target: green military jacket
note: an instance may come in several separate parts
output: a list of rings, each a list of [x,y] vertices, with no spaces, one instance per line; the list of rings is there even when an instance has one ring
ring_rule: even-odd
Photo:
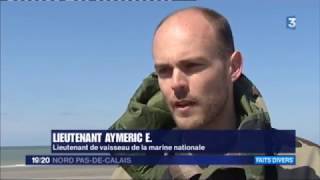
[[[164,165],[124,165],[116,169],[112,177],[115,179],[204,179],[319,179],[320,175],[320,147],[317,145],[297,137],[296,144],[296,165],[287,166],[283,165],[279,166],[219,166],[211,165],[206,167],[202,167],[195,165],[172,165],[168,166]],[[132,129],[170,129],[175,128],[175,124],[162,95],[160,91],[156,75],[151,73],[143,82],[130,100],[127,110],[109,129],[115,130]],[[242,75],[234,84],[234,99],[237,116],[237,126],[239,130],[252,129],[252,130],[271,129],[270,118],[266,106],[260,93],[250,80],[246,76]]]

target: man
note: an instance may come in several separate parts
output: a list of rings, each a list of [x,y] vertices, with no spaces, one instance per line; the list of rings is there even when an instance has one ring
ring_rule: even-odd
[[[129,103],[128,110],[110,129],[168,129],[175,127],[181,129],[210,129],[214,130],[271,129],[269,115],[259,92],[251,82],[242,74],[243,61],[240,51],[235,51],[231,29],[228,22],[223,16],[212,10],[204,8],[194,7],[176,11],[161,22],[155,32],[153,42],[153,55],[156,73],[146,78]],[[117,169],[114,175],[115,178],[152,179],[284,179],[316,179],[320,177],[320,154],[319,147],[299,138],[297,142],[297,161],[295,166],[210,166],[206,167],[194,166],[123,166],[123,169]]]

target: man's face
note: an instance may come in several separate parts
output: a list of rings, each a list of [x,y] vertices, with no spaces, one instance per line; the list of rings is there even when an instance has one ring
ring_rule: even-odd
[[[218,42],[214,40],[216,35],[213,29],[204,22],[197,20],[190,24],[176,23],[176,24],[168,22],[162,25],[156,33],[153,44],[153,53],[156,71],[158,75],[158,81],[162,92],[178,127],[184,129],[191,129],[206,128],[210,125],[214,124],[214,122],[225,109],[230,93],[230,89],[232,83],[228,74],[228,61],[218,57],[216,47]]]

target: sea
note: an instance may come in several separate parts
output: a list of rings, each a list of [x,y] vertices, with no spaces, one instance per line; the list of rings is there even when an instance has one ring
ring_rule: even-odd
[[[0,149],[0,155],[1,165],[0,163],[1,168],[21,167],[24,166],[25,166],[25,156],[28,155],[38,155],[36,154],[43,155],[51,154],[51,147],[49,146],[1,146]]]

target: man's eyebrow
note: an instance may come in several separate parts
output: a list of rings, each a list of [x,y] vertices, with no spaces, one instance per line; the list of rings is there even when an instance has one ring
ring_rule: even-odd
[[[159,64],[155,64],[154,67],[155,69],[164,68],[162,67],[167,67],[170,65],[167,63],[157,63]]]
[[[181,65],[189,63],[208,63],[209,60],[206,58],[199,56],[200,57],[196,57],[184,59],[181,60],[176,64]]]
[[[177,64],[179,65],[179,64],[181,65],[187,63],[191,63],[189,62],[195,63],[199,62],[200,63],[208,62],[209,61],[208,59],[201,56],[197,56],[199,57],[195,57],[183,59],[179,60]],[[157,69],[170,66],[170,64],[168,63],[156,63],[154,66],[155,69]]]

